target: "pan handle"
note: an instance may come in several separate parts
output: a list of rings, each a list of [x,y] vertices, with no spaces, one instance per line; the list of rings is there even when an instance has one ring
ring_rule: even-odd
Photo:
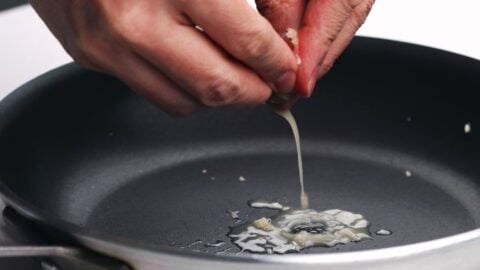
[[[3,209],[3,216],[8,234],[12,238],[20,238],[15,241],[21,243],[14,246],[4,246],[0,247],[0,258],[18,258],[25,257],[39,259],[43,269],[54,270],[61,270],[65,269],[80,270],[131,270],[132,268],[120,261],[100,254],[72,244],[60,244],[50,243],[44,239],[41,239],[31,226],[31,221],[27,219],[18,213],[12,208],[8,206]]]
[[[71,269],[76,270],[130,270],[131,268],[126,265],[106,257],[90,254],[81,249],[72,247],[52,246],[9,246],[5,247],[0,247],[0,258],[18,258],[22,257],[35,258],[40,260],[40,263],[44,269],[53,270]]]

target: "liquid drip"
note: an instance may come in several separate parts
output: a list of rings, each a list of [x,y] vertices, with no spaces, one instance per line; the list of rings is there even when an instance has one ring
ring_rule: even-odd
[[[236,245],[244,251],[248,251],[253,253],[274,254],[272,253],[281,254],[297,252],[309,247],[318,246],[331,247],[341,243],[357,242],[362,240],[371,238],[368,231],[369,222],[361,215],[337,209],[328,210],[320,212],[310,209],[291,209],[288,207],[283,206],[275,208],[281,212],[269,218],[264,217],[247,224],[242,224],[231,229],[228,235]],[[269,206],[273,205],[282,206],[278,202],[269,203]],[[273,209],[263,202],[262,202],[266,208]]]
[[[298,166],[300,183],[301,191],[300,198],[301,206],[304,210],[309,208],[309,202],[308,195],[305,193],[303,177],[303,164],[301,151],[300,138],[297,124],[293,116],[289,110],[275,110],[276,113],[284,118],[288,122],[290,126],[295,139],[297,154]]]

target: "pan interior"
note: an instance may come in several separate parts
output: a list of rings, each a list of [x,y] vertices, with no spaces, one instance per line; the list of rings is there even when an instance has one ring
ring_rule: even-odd
[[[227,211],[240,211],[241,223],[276,214],[274,210],[253,209],[247,206],[247,200],[262,198],[292,206],[299,207],[299,187],[294,155],[292,149],[262,148],[262,142],[248,142],[256,144],[257,148],[249,148],[245,142],[244,148],[218,155],[218,148],[231,147],[231,144],[224,145],[212,144],[196,153],[189,154],[203,157],[180,163],[141,176],[109,194],[100,201],[95,203],[85,223],[87,227],[135,239],[203,252],[214,253],[230,248],[228,252],[234,253],[241,251],[226,238],[230,226],[238,225]],[[472,187],[459,176],[434,165],[397,153],[331,142],[321,143],[306,141],[305,162],[307,185],[312,207],[321,210],[336,208],[363,214],[371,223],[371,232],[381,229],[391,230],[394,234],[388,237],[372,235],[374,239],[354,244],[340,245],[333,248],[308,248],[302,253],[319,253],[337,251],[352,251],[394,246],[430,240],[476,228],[480,221],[476,208],[480,200],[479,194],[468,189]],[[290,141],[278,140],[269,142],[270,146],[289,145]],[[214,243],[219,240],[227,243],[219,247],[205,247],[204,243]],[[465,200],[460,197],[470,193],[474,200]],[[411,178],[404,175],[407,169],[412,170]],[[389,163],[383,160],[393,158],[394,162]],[[245,182],[239,181],[239,177],[245,177]],[[198,240],[203,242],[189,246]]]
[[[265,106],[254,109],[218,109],[201,112],[189,118],[177,119],[169,117],[110,77],[85,71],[70,65],[36,80],[2,102],[0,129],[0,180],[16,195],[45,214],[59,218],[86,229],[117,236],[151,245],[170,245],[182,249],[198,239],[206,242],[227,241],[219,248],[206,248],[201,244],[186,248],[213,253],[229,247],[232,253],[237,251],[226,238],[228,227],[236,224],[226,210],[239,211],[243,222],[276,212],[249,208],[246,201],[260,197],[293,206],[299,205],[299,187],[294,144],[288,125]],[[337,208],[363,214],[371,223],[371,230],[388,229],[394,233],[389,237],[374,236],[373,240],[330,248],[311,248],[303,252],[315,253],[373,249],[401,245],[439,238],[478,228],[480,224],[480,169],[476,163],[480,158],[480,139],[475,128],[480,121],[480,109],[476,104],[480,79],[480,68],[476,61],[424,48],[370,39],[357,39],[331,73],[318,84],[315,96],[296,105],[293,111],[299,125],[304,153],[305,185],[313,207],[319,210]],[[472,123],[472,132],[466,135],[463,126]],[[242,175],[246,182],[238,181]]]

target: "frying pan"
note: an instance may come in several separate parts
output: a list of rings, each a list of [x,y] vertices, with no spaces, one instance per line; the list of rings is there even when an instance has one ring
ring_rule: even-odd
[[[10,210],[47,231],[70,239],[67,245],[118,259],[136,269],[294,269],[408,269],[414,266],[424,269],[478,269],[480,265],[480,175],[480,109],[478,105],[478,92],[480,84],[480,63],[473,59],[425,47],[378,39],[356,38],[332,71],[317,84],[314,96],[295,105],[292,111],[298,122],[302,139],[306,190],[309,194],[311,207],[320,210],[338,208],[362,214],[371,222],[370,230],[387,229],[393,232],[391,237],[372,235],[372,240],[327,248],[314,247],[297,254],[269,256],[241,253],[226,236],[230,227],[237,224],[227,211],[239,211],[242,222],[273,215],[276,211],[248,208],[247,200],[263,198],[295,207],[299,205],[299,186],[294,142],[288,124],[265,106],[253,109],[220,108],[203,111],[187,118],[171,118],[112,77],[84,70],[73,64],[52,71],[23,86],[0,103],[0,167],[1,193]],[[198,240],[207,243],[225,240],[225,245],[215,248],[193,243]],[[38,256],[64,256],[61,249]],[[471,132],[465,134],[464,125],[471,124]]]

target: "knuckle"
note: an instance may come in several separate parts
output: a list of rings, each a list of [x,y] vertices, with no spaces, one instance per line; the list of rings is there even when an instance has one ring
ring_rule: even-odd
[[[324,48],[329,48],[332,43],[334,42],[337,37],[337,36],[340,31],[342,25],[338,26],[337,25],[334,27],[325,27],[319,36],[319,37],[321,44]]]
[[[100,71],[106,67],[103,65],[107,63],[110,56],[110,52],[106,51],[108,50],[107,45],[101,42],[93,35],[82,35],[78,36],[74,46],[67,51],[76,63],[86,68],[91,70]]]
[[[76,39],[75,44],[78,49],[83,52],[88,51],[89,51],[92,46],[92,42],[94,42],[92,38],[90,33],[88,33],[88,31],[81,31],[76,35]]]
[[[78,39],[77,44],[79,52],[79,58],[82,59],[93,61],[97,61],[101,59],[104,55],[102,46],[99,42],[94,39],[96,38],[87,34],[85,34],[78,37]]]
[[[239,45],[241,46],[240,50],[242,50],[245,57],[247,61],[260,59],[266,57],[271,50],[271,40],[273,40],[273,37],[271,37],[271,29],[266,26],[260,25],[252,25],[245,32],[243,35],[245,42]]]
[[[344,1],[346,5],[347,4],[349,7],[354,8],[362,3],[365,0],[346,0]]]
[[[89,68],[90,66],[90,61],[86,59],[86,58],[82,53],[76,52],[71,52],[70,55],[74,61],[78,64],[83,67]]]
[[[90,59],[90,58],[83,48],[80,48],[78,45],[73,48],[69,46],[69,48],[65,47],[66,52],[71,56],[74,61],[75,62],[81,66],[88,69],[96,69],[96,66],[92,63],[92,59]]]
[[[347,0],[348,5],[353,9],[351,10],[359,9],[363,11],[367,14],[370,11],[372,7],[375,2],[375,0]]]
[[[151,26],[155,24],[152,21],[152,16],[146,11],[144,6],[140,3],[133,6],[129,6],[115,10],[115,12],[107,12],[108,21],[108,25],[107,27],[114,37],[115,37],[121,41],[126,42],[130,44],[137,44],[145,42],[144,40],[149,37],[146,32],[152,29]]]
[[[367,17],[373,6],[374,0],[365,0],[359,5],[353,9],[352,14],[353,20],[355,24],[355,27],[359,28],[365,21]]]
[[[375,2],[375,0],[364,0],[365,2],[365,7],[364,9],[365,15],[368,15],[372,9]]]
[[[202,90],[202,94],[200,98],[201,102],[205,105],[210,107],[214,107],[228,105],[234,103],[238,99],[240,92],[240,87],[231,76],[226,76],[222,75],[210,80]]]
[[[331,70],[335,63],[335,59],[331,58],[333,59],[328,59],[328,60],[326,59],[322,65],[321,70],[319,70],[323,73],[325,73]]]
[[[145,25],[144,20],[132,20],[128,19],[128,16],[122,16],[116,19],[113,23],[112,27],[114,35],[118,37],[121,40],[127,42],[131,44],[137,44],[141,42],[144,38],[143,29],[148,29],[147,25]]]

